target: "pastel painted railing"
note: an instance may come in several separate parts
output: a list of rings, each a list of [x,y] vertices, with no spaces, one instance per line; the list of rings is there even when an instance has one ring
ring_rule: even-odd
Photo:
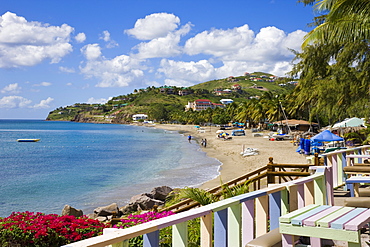
[[[313,203],[321,205],[328,204],[333,205],[333,191],[331,175],[331,167],[318,167],[315,174],[282,184],[278,184],[256,191],[237,196],[184,212],[125,229],[106,229],[103,235],[67,245],[64,247],[95,247],[106,246],[119,247],[128,246],[127,240],[134,237],[144,235],[144,247],[155,247],[159,246],[159,230],[165,227],[172,226],[172,247],[183,247],[187,246],[188,240],[188,234],[187,221],[200,217],[201,241],[201,247],[222,246],[239,247],[244,246],[253,239],[279,227],[279,217],[299,208],[301,208]]]
[[[347,164],[347,155],[356,155],[367,154],[370,150],[370,145],[365,145],[367,146],[361,146],[356,148],[348,149],[343,149],[321,155],[324,159],[324,165],[333,167],[333,184],[334,188],[341,186],[345,184],[346,177],[343,171],[343,169]],[[359,164],[362,160],[360,158],[355,158],[355,162]]]

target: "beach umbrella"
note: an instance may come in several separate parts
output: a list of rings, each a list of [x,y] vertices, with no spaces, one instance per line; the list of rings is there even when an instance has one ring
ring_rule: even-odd
[[[337,141],[341,141],[345,140],[343,138],[336,135],[332,133],[328,130],[325,130],[323,131],[311,138],[312,141],[319,142],[324,142]]]
[[[217,129],[216,134],[223,133],[224,133],[224,130],[218,130]]]

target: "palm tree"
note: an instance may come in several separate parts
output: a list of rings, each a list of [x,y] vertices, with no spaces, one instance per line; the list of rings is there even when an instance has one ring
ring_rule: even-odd
[[[303,44],[303,48],[309,44],[323,44],[328,43],[345,44],[351,42],[366,41],[370,39],[370,1],[366,0],[300,0],[307,5],[315,3],[315,9],[320,12],[328,11],[328,14],[320,19],[325,20],[307,35]]]
[[[370,26],[370,1],[366,0],[299,0],[305,4],[315,5],[317,11],[326,11],[325,15],[319,17],[316,28],[306,36],[302,53],[296,53],[296,58],[299,62],[293,68],[291,75],[300,77],[299,84],[290,98],[292,104],[291,113],[295,110],[298,112],[309,111],[310,118],[318,116],[327,119],[330,123],[352,116],[367,117],[370,105],[369,98],[370,78],[369,74],[370,62],[369,58],[370,52],[369,46]]]

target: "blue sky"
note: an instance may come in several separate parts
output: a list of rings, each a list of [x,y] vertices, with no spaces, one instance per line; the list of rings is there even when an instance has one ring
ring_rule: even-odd
[[[221,0],[189,0],[185,1],[171,0],[72,0],[55,1],[35,0],[1,0],[0,9],[0,118],[45,119],[50,111],[58,107],[81,103],[104,103],[111,97],[131,93],[135,89],[165,85],[188,86],[215,79],[241,75],[245,72],[260,71],[282,76],[290,70],[293,56],[288,48],[298,50],[305,34],[310,30],[307,26],[313,19],[314,13],[311,7],[305,7],[294,0]]]

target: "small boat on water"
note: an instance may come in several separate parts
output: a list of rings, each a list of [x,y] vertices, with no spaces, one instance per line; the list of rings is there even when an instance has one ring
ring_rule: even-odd
[[[37,142],[41,139],[17,139],[17,142]]]

